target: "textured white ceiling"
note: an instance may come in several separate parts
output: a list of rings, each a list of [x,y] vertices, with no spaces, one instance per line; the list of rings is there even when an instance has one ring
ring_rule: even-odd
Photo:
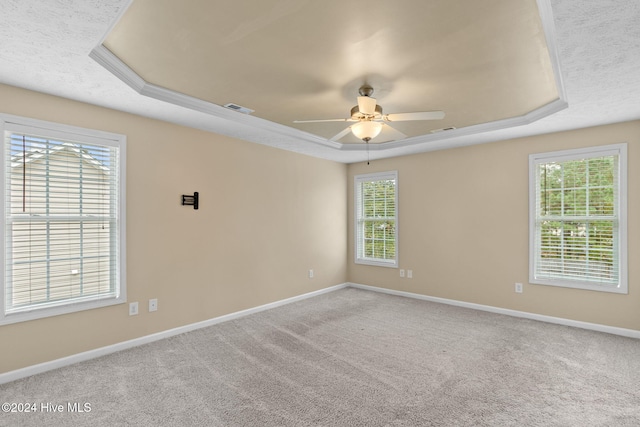
[[[138,93],[95,61],[89,55],[101,42],[128,5],[129,0],[3,0],[0,5],[0,83],[29,89],[210,131],[305,154],[347,163],[364,160],[364,152],[336,148],[318,138],[306,138],[303,142],[292,133],[280,133],[266,125],[251,126],[236,120],[170,104]],[[380,150],[372,146],[371,159],[417,153],[431,150],[631,120],[640,118],[640,1],[633,0],[551,0],[556,36],[556,43],[569,107],[531,124],[500,130],[448,137]]]

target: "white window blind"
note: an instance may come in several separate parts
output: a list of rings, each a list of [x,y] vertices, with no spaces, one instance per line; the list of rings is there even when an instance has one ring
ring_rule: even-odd
[[[355,177],[355,195],[356,263],[397,267],[397,203],[398,199],[397,188],[397,172],[393,172],[359,175]]]
[[[626,183],[626,145],[618,145],[553,153],[532,155],[530,167],[532,176],[532,239],[531,282],[545,284],[626,293],[626,247],[625,243],[626,229],[624,202]]]
[[[5,321],[16,321],[94,307],[124,301],[124,284],[122,278],[122,249],[123,240],[121,174],[122,144],[109,140],[38,128],[9,125],[4,132],[3,162],[4,170],[4,250],[3,305]]]

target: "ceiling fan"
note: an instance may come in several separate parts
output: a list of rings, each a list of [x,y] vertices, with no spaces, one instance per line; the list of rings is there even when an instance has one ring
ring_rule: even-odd
[[[383,128],[386,128],[386,134],[394,140],[402,139],[408,136],[390,126],[386,122],[406,121],[425,120],[439,120],[444,118],[445,114],[443,111],[435,111],[383,114],[381,106],[377,104],[376,99],[372,97],[373,92],[373,88],[366,84],[359,88],[359,96],[357,98],[357,105],[351,109],[351,114],[350,118],[330,119],[306,120],[295,120],[294,123],[342,122],[356,122],[331,138],[332,142],[339,140],[351,132],[358,138],[367,143],[372,139],[379,135]]]

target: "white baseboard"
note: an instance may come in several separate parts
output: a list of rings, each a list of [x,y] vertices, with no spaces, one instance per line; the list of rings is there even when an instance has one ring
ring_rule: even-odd
[[[338,285],[263,305],[176,328],[92,350],[47,362],[0,374],[0,384],[6,383],[59,368],[110,354],[177,335],[217,324],[313,297],[330,292],[348,287],[439,303],[506,315],[585,329],[633,338],[640,339],[640,331],[566,319],[502,308],[430,296],[354,283],[344,283]]]
[[[313,297],[347,287],[346,283],[327,288],[244,310],[232,313],[207,320],[160,332],[73,355],[66,357],[0,374],[0,384],[6,383],[80,362],[85,361],[103,356],[184,333],[203,328],[288,304]]]
[[[478,310],[533,320],[585,329],[633,338],[640,339],[640,331],[636,330],[616,327],[549,316],[520,311],[454,300],[395,290],[354,283],[347,283],[347,286],[360,289],[422,300]]]

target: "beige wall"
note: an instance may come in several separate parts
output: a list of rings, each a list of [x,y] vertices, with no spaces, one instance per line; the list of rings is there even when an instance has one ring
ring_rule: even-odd
[[[640,264],[638,260],[640,244],[640,121],[632,122],[421,154],[410,156],[349,165],[349,197],[349,281],[426,295],[618,327],[640,330]],[[528,284],[528,154],[620,142],[628,142],[628,226],[629,294],[623,295]],[[413,279],[400,278],[398,269],[357,265],[353,261],[353,176],[357,174],[397,169],[399,176],[399,268],[413,270]],[[521,295],[514,292],[514,282],[524,282],[524,291]]]
[[[0,326],[0,373],[78,353],[332,286],[346,281],[346,165],[313,158],[175,125],[6,86],[0,85],[0,112],[127,135],[127,283],[128,301],[139,301],[141,314],[129,317],[127,304],[9,325]],[[180,195],[200,192],[200,210],[180,206]],[[159,311],[147,313],[147,300],[158,298]],[[316,275],[312,280],[306,276],[311,267]]]
[[[6,86],[0,85],[0,112],[107,131],[127,135],[127,268],[128,300],[140,302],[140,315],[130,317],[125,304],[0,327],[0,369],[1,373],[245,309],[349,281],[439,297],[640,330],[640,291],[638,253],[640,246],[640,121],[448,150],[350,165],[343,165],[149,119]],[[528,284],[528,155],[532,153],[621,142],[629,142],[629,295],[621,295]],[[397,269],[353,264],[353,174],[391,170],[399,171],[399,244],[400,268],[413,270],[414,279],[400,278]],[[180,206],[180,195],[201,192],[200,210]],[[159,298],[159,311],[148,314],[146,307],[149,298]],[[525,283],[524,294],[514,294],[514,281]],[[307,279],[307,270],[314,268],[315,279]]]

